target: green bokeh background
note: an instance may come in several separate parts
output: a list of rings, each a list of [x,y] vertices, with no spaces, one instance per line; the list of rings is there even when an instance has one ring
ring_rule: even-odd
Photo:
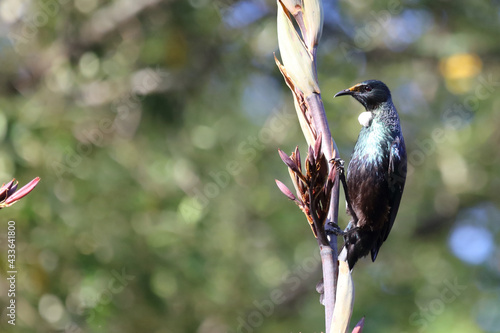
[[[321,275],[316,243],[302,213],[274,186],[275,177],[290,185],[288,174],[277,153],[278,147],[290,153],[297,144],[304,153],[306,148],[295,114],[292,97],[273,61],[273,52],[277,52],[275,5],[274,1],[151,0],[147,1],[53,0],[37,1],[1,0],[0,11],[0,183],[16,177],[22,185],[38,175],[43,179],[32,193],[17,204],[0,212],[0,284],[0,332],[319,332],[324,330],[324,312],[314,288]],[[410,172],[397,221],[375,264],[366,259],[359,262],[354,273],[356,292],[353,322],[366,315],[366,332],[500,332],[500,218],[499,205],[500,49],[500,3],[496,1],[344,1],[325,1],[325,26],[318,52],[319,81],[332,132],[343,158],[348,161],[360,127],[356,119],[362,107],[349,98],[332,100],[333,93],[366,79],[376,78],[388,83],[401,116],[409,157]],[[7,221],[16,221],[17,309],[16,327],[7,324]],[[342,209],[340,225],[348,223]]]

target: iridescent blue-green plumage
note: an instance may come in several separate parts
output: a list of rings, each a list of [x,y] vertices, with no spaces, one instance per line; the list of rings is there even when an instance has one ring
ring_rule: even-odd
[[[352,157],[347,170],[347,192],[354,214],[348,210],[352,218],[346,229],[344,253],[351,269],[359,259],[371,252],[372,262],[376,259],[379,249],[388,236],[396,217],[404,187],[406,175],[406,151],[398,114],[392,102],[390,91],[381,81],[369,80],[342,91],[334,96],[350,95],[360,102],[365,107],[366,111],[359,119],[363,126],[356,143]]]

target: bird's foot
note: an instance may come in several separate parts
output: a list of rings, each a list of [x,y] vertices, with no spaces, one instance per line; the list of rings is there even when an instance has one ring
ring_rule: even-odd
[[[344,236],[346,235],[346,232],[343,230],[336,224],[332,222],[329,222],[327,223],[330,228],[329,229],[325,229],[326,234],[329,235]]]
[[[332,222],[329,222],[327,223],[330,228],[325,230],[328,236],[329,235],[333,234],[337,236],[342,236],[344,237],[349,235],[359,230],[359,228],[358,227],[354,227],[347,230],[343,230],[336,224]]]
[[[337,157],[330,160],[330,163],[334,164],[334,165],[337,169],[339,171],[342,173],[344,173],[344,167],[345,163],[344,160],[338,157]]]

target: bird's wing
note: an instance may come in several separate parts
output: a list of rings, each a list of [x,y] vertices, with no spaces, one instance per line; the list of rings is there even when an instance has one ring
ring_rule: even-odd
[[[372,261],[374,261],[383,242],[387,239],[395,220],[399,207],[406,179],[407,161],[406,150],[404,140],[402,136],[397,136],[390,146],[390,153],[388,174],[389,200],[389,217],[387,222],[384,226],[375,247],[372,248],[371,253]]]

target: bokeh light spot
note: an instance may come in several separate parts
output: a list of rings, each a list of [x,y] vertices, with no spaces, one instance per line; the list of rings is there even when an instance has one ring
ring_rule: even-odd
[[[97,0],[75,0],[74,4],[76,8],[76,9],[85,14],[86,14],[90,13],[96,9],[98,2]]]
[[[82,75],[88,78],[94,77],[97,73],[98,72],[100,67],[100,63],[99,59],[95,54],[91,52],[86,52],[88,53],[83,54],[79,62],[79,68]]]
[[[283,272],[286,271],[286,267],[282,261],[275,256],[264,259],[258,267],[257,265],[257,274],[262,282],[268,286],[274,286],[278,284],[282,277]]]
[[[189,223],[194,223],[198,222],[201,218],[203,213],[203,207],[198,200],[194,199],[196,198],[185,197],[181,202],[179,206],[179,212],[181,219]]]
[[[192,138],[193,145],[201,149],[209,149],[213,148],[216,142],[216,138],[215,131],[211,128],[207,126],[198,126],[193,129],[191,136],[191,140]]]
[[[454,254],[460,259],[470,264],[474,264],[475,265],[480,264],[486,260],[490,256],[494,249],[494,246],[492,234],[485,228],[480,226],[466,225],[460,225],[453,230],[449,240],[449,245]]]
[[[62,303],[57,296],[49,294],[45,294],[40,298],[39,305],[39,313],[44,319],[50,323],[55,323],[59,321],[62,317],[64,313],[64,308]]]
[[[481,72],[482,66],[482,62],[480,58],[475,54],[456,54],[441,60],[440,66],[440,70],[443,76],[447,79],[459,79],[468,78],[476,75]]]
[[[12,23],[18,20],[25,13],[26,9],[22,1],[14,0],[5,0],[0,3],[0,17],[4,22],[8,23]]]
[[[163,269],[159,269],[155,272],[154,272],[151,278],[151,288],[155,294],[161,297],[167,298],[173,296],[177,289],[177,282],[175,278],[167,270]]]

